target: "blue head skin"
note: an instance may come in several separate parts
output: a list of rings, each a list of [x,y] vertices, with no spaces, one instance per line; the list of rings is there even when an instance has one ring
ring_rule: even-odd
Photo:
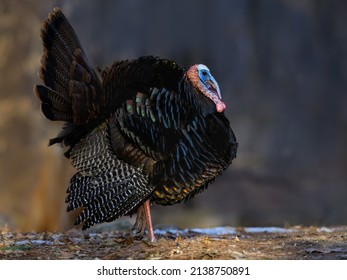
[[[216,106],[216,111],[221,113],[226,109],[226,105],[220,100],[222,99],[218,83],[215,79],[211,74],[209,69],[205,65],[201,64],[197,64],[190,67],[187,72],[188,77],[195,87],[199,89],[203,94],[214,102]]]

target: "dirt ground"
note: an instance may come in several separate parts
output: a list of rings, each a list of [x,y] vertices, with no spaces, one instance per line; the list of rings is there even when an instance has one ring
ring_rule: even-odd
[[[284,259],[347,259],[347,227],[327,228],[305,227],[293,227],[285,229],[275,228],[229,228],[231,233],[218,229],[214,232],[194,229],[181,231],[174,230],[156,231],[157,242],[151,243],[138,237],[131,236],[128,231],[115,231],[95,233],[72,230],[62,233],[51,233],[47,232],[39,233],[34,232],[22,233],[11,232],[6,228],[0,229],[0,259],[156,259]]]

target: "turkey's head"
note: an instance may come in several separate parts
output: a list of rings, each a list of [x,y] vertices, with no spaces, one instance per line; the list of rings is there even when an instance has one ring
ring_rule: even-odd
[[[220,99],[222,99],[218,83],[215,79],[211,74],[209,69],[205,65],[201,64],[195,64],[189,68],[187,72],[187,76],[196,88],[203,94],[215,103],[216,107],[216,111],[222,113],[226,108],[226,104]]]

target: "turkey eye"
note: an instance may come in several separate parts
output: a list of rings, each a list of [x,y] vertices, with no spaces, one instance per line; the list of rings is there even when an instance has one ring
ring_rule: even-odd
[[[203,76],[206,76],[207,74],[206,70],[205,72],[204,70],[202,73]]]

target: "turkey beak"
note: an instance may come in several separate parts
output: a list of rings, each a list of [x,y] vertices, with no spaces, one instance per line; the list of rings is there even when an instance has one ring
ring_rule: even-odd
[[[213,94],[215,95],[210,97],[212,101],[216,104],[216,111],[220,113],[221,113],[226,109],[226,105],[225,104],[221,99],[222,99],[221,94],[218,83],[217,82],[212,75],[211,77],[210,75],[209,79],[206,80],[206,86],[208,87],[209,91],[215,93]]]
[[[207,85],[210,90],[216,93],[218,97],[221,100],[222,99],[221,94],[218,83],[217,82],[214,78],[214,77],[211,76],[208,80],[206,80]]]

